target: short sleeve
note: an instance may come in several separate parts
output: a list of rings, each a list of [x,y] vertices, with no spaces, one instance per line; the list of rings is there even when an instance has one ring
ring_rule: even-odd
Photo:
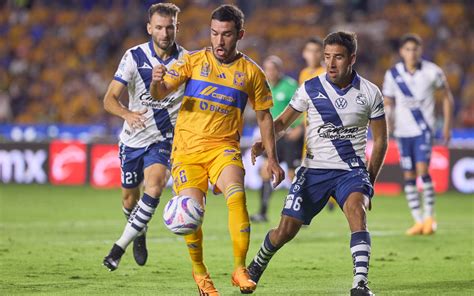
[[[435,76],[434,87],[437,89],[444,88],[446,84],[446,77],[444,73],[441,68],[437,67],[437,70]]]
[[[386,71],[384,78],[383,87],[383,88],[382,92],[384,96],[391,98],[395,98],[395,91],[394,80],[392,76],[391,75],[390,71]]]
[[[114,75],[114,80],[118,81],[125,85],[126,86],[132,81],[136,68],[136,64],[133,59],[133,58],[131,53],[129,49],[123,56],[121,60],[117,70]]]
[[[258,69],[255,74],[252,81],[252,89],[249,94],[249,98],[251,103],[254,110],[265,110],[269,109],[273,106],[273,102],[272,95],[270,87],[262,70]]]
[[[370,120],[383,118],[385,115],[384,108],[384,104],[382,94],[378,88],[377,87],[375,94],[372,105],[370,110],[370,114],[369,118],[372,119]]]
[[[164,81],[172,88],[176,88],[180,85],[187,81],[191,77],[192,73],[192,63],[190,54],[186,54],[180,59],[169,69],[164,77]]]
[[[309,107],[308,96],[305,89],[305,83],[303,83],[296,91],[293,96],[289,104],[292,108],[299,112],[303,112],[307,111],[308,107]]]

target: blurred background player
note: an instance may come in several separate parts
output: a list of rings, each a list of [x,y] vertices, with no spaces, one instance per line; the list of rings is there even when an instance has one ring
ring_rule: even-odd
[[[358,75],[352,68],[356,60],[357,41],[355,33],[337,32],[328,35],[324,41],[324,55],[327,73],[306,81],[299,88],[286,109],[275,121],[275,132],[279,135],[303,112],[308,112],[307,146],[308,152],[290,188],[282,213],[278,227],[269,231],[257,254],[248,267],[249,273],[254,281],[258,282],[273,255],[285,244],[294,238],[303,224],[308,225],[315,216],[323,209],[330,196],[334,197],[346,216],[351,232],[350,249],[352,254],[354,274],[352,288],[350,292],[352,296],[367,296],[374,295],[367,286],[371,240],[367,225],[366,211],[371,208],[371,199],[374,193],[373,186],[383,163],[387,147],[387,131],[382,94],[376,85]],[[370,161],[366,167],[365,153],[367,138],[367,132],[369,125],[372,133],[374,144]],[[262,153],[262,144],[258,141],[252,148],[254,158]]]
[[[404,188],[409,207],[416,223],[406,231],[406,235],[433,234],[436,229],[436,222],[434,218],[434,212],[435,196],[433,184],[429,171],[429,167],[435,127],[435,91],[439,90],[442,101],[444,120],[442,132],[443,139],[445,146],[449,143],[451,136],[451,125],[453,110],[453,98],[443,71],[433,63],[422,59],[422,40],[417,34],[406,34],[400,40],[399,51],[402,61],[396,64],[386,72],[384,81],[383,90],[390,129],[398,140],[398,145],[400,156],[400,163],[404,173],[405,186]],[[416,182],[417,177],[421,177],[423,196],[423,212]]]
[[[274,106],[270,109],[273,119],[282,113],[289,103],[298,86],[297,81],[290,77],[285,75],[283,71],[283,61],[277,56],[273,55],[266,58],[263,63],[263,69],[269,83],[273,98]],[[295,170],[301,163],[301,153],[303,148],[304,130],[302,123],[301,116],[291,127],[284,136],[277,141],[277,151],[279,162],[286,162],[288,168],[287,175],[290,180],[293,180]],[[269,202],[273,189],[271,183],[271,179],[266,170],[266,163],[264,163],[259,171],[262,178],[262,185],[260,191],[260,209],[258,213],[250,217],[252,222],[264,222],[268,221],[267,213]]]
[[[147,226],[159,202],[159,197],[169,178],[169,169],[173,129],[184,91],[183,86],[170,94],[165,100],[158,102],[152,99],[149,92],[152,75],[152,68],[158,64],[171,67],[186,51],[175,42],[176,34],[178,30],[178,14],[180,10],[177,6],[171,3],[153,4],[148,11],[148,18],[147,30],[151,38],[149,42],[138,45],[126,51],[104,98],[104,106],[107,111],[124,119],[123,129],[120,135],[119,154],[121,165],[122,183],[123,211],[128,221],[121,237],[113,246],[108,256],[104,258],[103,263],[111,272],[117,268],[121,257],[130,243],[134,241],[134,257],[138,265],[145,265],[148,256],[145,237]],[[128,108],[119,101],[124,89],[128,87],[129,97],[129,104]],[[143,181],[144,191],[140,200],[140,185]]]
[[[298,81],[300,85],[305,81],[312,78],[317,76],[325,72],[325,68],[322,66],[323,56],[323,42],[319,37],[314,37],[307,40],[305,44],[302,52],[302,56],[306,63],[306,67],[300,72],[299,77],[299,81]]]
[[[244,34],[244,15],[240,9],[232,5],[222,5],[212,12],[210,29],[212,46],[186,55],[168,71],[162,66],[154,67],[151,93],[154,98],[161,100],[169,93],[185,83],[186,87],[183,101],[176,124],[172,156],[172,173],[175,190],[178,194],[190,196],[196,200],[204,207],[209,181],[214,185],[214,192],[223,192],[228,209],[228,226],[233,245],[234,267],[231,277],[232,284],[240,289],[241,293],[252,293],[256,285],[249,277],[245,264],[250,238],[250,226],[244,186],[244,171],[241,157],[240,142],[243,126],[243,113],[248,99],[255,111],[263,142],[267,150],[268,164],[267,169],[269,175],[274,177],[274,187],[284,179],[284,173],[278,163],[276,152],[272,115],[269,110],[273,105],[271,92],[266,82],[265,76],[261,68],[245,55],[237,50],[238,41],[242,39]],[[193,277],[198,287],[200,295],[219,296],[203,260],[203,233],[202,227],[194,233],[184,237],[186,242],[191,259]]]

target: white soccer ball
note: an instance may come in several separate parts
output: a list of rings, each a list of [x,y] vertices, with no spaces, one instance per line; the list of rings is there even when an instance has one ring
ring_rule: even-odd
[[[178,195],[169,200],[164,209],[163,216],[163,220],[166,227],[175,234],[180,235],[185,235],[193,233],[199,229],[202,224],[204,216],[204,211],[200,204],[191,197],[187,196]]]

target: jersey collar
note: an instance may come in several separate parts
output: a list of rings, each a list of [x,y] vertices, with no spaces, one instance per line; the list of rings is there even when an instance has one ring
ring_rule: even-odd
[[[353,87],[359,90],[360,88],[360,77],[356,71],[354,69],[352,72],[353,78],[350,84],[346,87],[342,89],[340,88],[336,85],[331,82],[327,74],[326,75],[325,77],[327,82],[331,85],[336,92],[337,94],[342,96],[344,95]]]
[[[162,64],[166,65],[174,59],[178,59],[180,50],[178,44],[175,42],[172,49],[172,53],[169,58],[165,59],[167,60],[162,60],[157,54],[155,51],[153,44],[153,40],[151,38],[149,42],[149,46],[152,56],[154,57]]]

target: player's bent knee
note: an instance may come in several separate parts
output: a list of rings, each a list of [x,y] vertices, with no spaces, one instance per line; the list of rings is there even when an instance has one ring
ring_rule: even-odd
[[[150,196],[154,198],[157,198],[161,196],[163,189],[164,186],[161,186],[157,184],[153,184],[155,185],[149,185],[145,187],[145,192]]]

